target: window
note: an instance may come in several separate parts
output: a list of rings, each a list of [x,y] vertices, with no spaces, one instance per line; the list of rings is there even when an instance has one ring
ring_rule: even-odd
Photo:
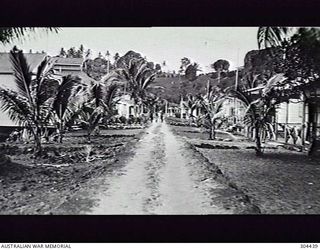
[[[235,109],[236,108],[232,107],[230,109],[230,115],[233,116],[235,115]]]

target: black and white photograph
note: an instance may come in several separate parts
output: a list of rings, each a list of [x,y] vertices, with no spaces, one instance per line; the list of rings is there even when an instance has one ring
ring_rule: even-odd
[[[320,214],[320,30],[316,27],[255,26],[251,27],[33,27],[0,27],[0,215],[217,215]]]

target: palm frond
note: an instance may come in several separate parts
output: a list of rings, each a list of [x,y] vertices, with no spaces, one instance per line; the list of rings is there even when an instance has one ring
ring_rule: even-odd
[[[115,100],[117,94],[118,88],[119,87],[115,84],[111,84],[113,85],[108,86],[104,100],[107,108],[108,113],[112,113],[111,112],[114,107],[116,103],[114,100]]]
[[[153,81],[155,79],[156,73],[152,73],[143,80],[143,83],[141,87],[143,89],[147,89],[149,86]]]
[[[76,104],[72,104],[71,106],[70,104],[66,111],[64,117],[65,126],[68,127],[72,126],[75,122],[75,121],[81,117],[82,110],[81,109],[81,105]]]
[[[216,113],[218,113],[222,111],[223,107],[223,106],[225,99],[221,99],[215,102],[215,109]]]
[[[10,51],[10,58],[13,68],[14,75],[16,86],[20,94],[25,97],[30,101],[28,102],[33,102],[33,100],[31,94],[31,85],[32,73],[29,65],[28,64],[26,59],[22,51],[12,51],[14,50]]]
[[[29,34],[35,33],[37,31],[44,31],[48,33],[49,32],[55,32],[55,33],[59,32],[60,28],[54,27],[41,28],[29,27],[1,27],[0,30],[0,42],[5,45],[14,41],[15,40],[20,40],[20,41],[24,38]]]
[[[125,81],[122,76],[123,70],[119,70],[121,71],[113,71],[106,75],[102,77],[101,82],[107,85],[115,83],[119,84],[123,84]]]
[[[44,77],[48,71],[49,71],[50,67],[48,63],[48,58],[45,58],[39,65],[37,69],[36,78],[36,79],[40,79]]]
[[[134,78],[137,82],[139,78],[143,78],[143,77],[146,73],[146,72],[151,70],[148,67],[147,63],[143,61],[142,63],[136,65],[136,69],[135,69],[136,71],[134,75]]]
[[[136,82],[141,85],[143,85],[144,78],[145,80],[146,78],[154,73],[157,73],[154,70],[150,69],[147,65],[147,63],[146,63],[142,65],[139,72],[137,74],[135,78]]]
[[[54,111],[60,119],[62,119],[69,105],[70,99],[74,94],[74,90],[77,85],[80,81],[80,78],[69,75],[63,77],[62,81],[57,90],[57,93],[54,98],[53,104],[52,106]]]
[[[287,77],[285,77],[283,73],[280,73],[275,75],[268,80],[266,85],[263,89],[262,92],[262,96],[265,96],[276,87],[280,85],[281,83],[287,79]]]
[[[7,112],[8,112],[9,118],[14,122],[21,126],[26,126],[32,123],[32,114],[31,114],[27,99],[19,96],[19,94],[14,91],[8,90],[6,90],[2,88],[0,88],[0,99],[1,107],[2,111]]]
[[[32,85],[35,86],[35,90],[31,92],[34,100],[34,103],[36,107],[41,107],[42,105],[46,105],[48,101],[53,100],[57,92],[58,86],[59,88],[59,83],[56,81],[43,79],[39,81],[35,80],[32,81]]]
[[[49,111],[51,108],[60,85],[59,85],[62,81],[62,77],[53,73],[52,67],[49,63],[49,59],[45,58],[40,64],[37,69],[36,78],[31,81],[32,91],[32,95],[34,99],[35,107],[39,108],[42,107],[43,111],[46,106]],[[50,112],[47,112],[49,116]]]
[[[93,102],[94,102],[96,107],[98,107],[103,99],[104,93],[104,84],[97,82],[98,83],[93,83],[89,89],[89,99]]]
[[[258,45],[259,49],[263,48],[274,47],[279,46],[283,40],[284,38],[288,33],[290,29],[291,28],[285,27],[260,27],[259,26],[257,35]]]
[[[252,101],[253,101],[252,97],[250,93],[242,90],[235,90],[232,88],[231,88],[227,90],[227,95],[232,98],[235,98],[241,101],[245,106],[249,106]]]
[[[93,108],[86,105],[83,105],[82,108],[82,112],[80,112],[80,117],[79,122],[83,125],[90,129],[94,129],[97,126],[101,119],[104,112],[104,109],[101,107]]]

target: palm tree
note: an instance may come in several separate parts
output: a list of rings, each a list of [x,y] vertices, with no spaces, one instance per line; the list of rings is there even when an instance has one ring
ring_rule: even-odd
[[[69,75],[67,76],[63,76],[60,84],[57,90],[57,94],[55,95],[54,100],[52,106],[52,112],[49,113],[53,115],[53,121],[56,125],[59,136],[60,143],[62,143],[64,134],[66,129],[66,125],[71,122],[74,118],[75,112],[75,106],[80,96],[80,92],[83,90],[83,86],[80,83],[80,78]]]
[[[124,64],[123,67],[117,70],[118,73],[123,79],[126,83],[127,87],[125,88],[131,93],[131,97],[134,101],[136,105],[139,105],[141,111],[141,105],[143,104],[143,100],[145,100],[147,96],[148,90],[151,86],[154,80],[157,72],[149,68],[147,62],[142,58],[132,58],[128,64]]]
[[[10,43],[16,39],[21,39],[31,32],[32,33],[36,32],[37,30],[41,30],[47,32],[56,32],[56,33],[61,29],[52,27],[45,28],[25,27],[3,27],[1,28],[0,29],[0,43],[6,44]]]
[[[83,128],[87,130],[87,135],[89,144],[91,141],[91,137],[92,133],[96,130],[99,124],[100,123],[104,113],[104,111],[103,107],[99,106],[100,107],[95,107],[90,102],[86,103],[83,103],[81,107],[80,106],[79,118],[79,122]]]
[[[10,57],[13,67],[15,82],[17,91],[1,88],[0,89],[0,99],[2,106],[2,110],[8,113],[11,120],[19,125],[27,128],[33,135],[35,143],[35,155],[37,156],[41,155],[42,148],[41,139],[44,130],[48,123],[49,113],[50,107],[53,102],[53,96],[59,83],[56,79],[52,79],[54,76],[52,71],[48,63],[48,58],[45,58],[38,67],[35,75],[34,76],[21,50],[12,50],[10,53]]]
[[[112,84],[108,86],[100,82],[96,83],[92,82],[90,87],[86,96],[86,100],[82,103],[80,107],[79,118],[79,123],[87,130],[87,134],[89,142],[91,141],[91,136],[94,131],[96,131],[103,118],[109,118],[115,114],[115,106],[117,102],[116,97],[118,86],[117,84]]]

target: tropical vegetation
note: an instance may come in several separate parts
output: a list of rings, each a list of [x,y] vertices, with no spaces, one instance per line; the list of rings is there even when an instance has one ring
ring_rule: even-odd
[[[55,27],[40,28],[30,27],[4,27],[0,28],[0,43],[4,44],[8,44],[15,40],[20,40],[25,39],[26,35],[30,33],[34,33],[38,31],[47,32],[59,32],[60,29]]]
[[[198,96],[199,103],[201,108],[201,116],[200,116],[203,120],[205,126],[209,127],[209,139],[212,140],[216,139],[216,132],[215,132],[217,128],[221,127],[224,121],[223,106],[225,100],[225,96],[224,94],[220,89],[209,86],[206,95],[202,96]]]
[[[59,79],[54,78],[53,73],[48,63],[48,58],[44,59],[39,66],[35,75],[34,76],[22,51],[16,50],[12,50],[10,53],[10,57],[13,67],[16,86],[16,90],[12,90],[0,88],[0,99],[2,106],[2,110],[7,112],[11,120],[15,122],[19,125],[28,129],[33,134],[35,145],[35,154],[40,156],[42,149],[42,138],[48,125],[51,114],[51,108],[54,104],[55,96],[60,95],[64,88],[59,88]]]
[[[318,28],[259,27],[257,34],[257,41],[260,50],[251,54],[262,55],[268,67],[250,67],[246,66],[244,70],[234,71],[229,71],[230,63],[224,59],[220,59],[210,65],[214,72],[207,74],[198,74],[200,67],[198,63],[192,61],[187,57],[182,58],[179,74],[173,77],[180,80],[175,81],[168,79],[168,83],[162,84],[157,81],[158,78],[168,78],[163,72],[160,65],[149,61],[138,53],[130,51],[121,57],[118,52],[114,54],[112,63],[109,51],[104,55],[100,52],[98,57],[94,60],[90,59],[91,50],[85,51],[83,44],[78,48],[72,47],[67,50],[61,48],[59,57],[83,58],[84,72],[92,78],[92,82],[84,84],[80,78],[71,76],[57,76],[48,63],[48,57],[38,67],[36,74],[32,73],[22,51],[15,49],[11,51],[10,56],[14,70],[14,74],[17,90],[0,89],[0,98],[2,105],[2,109],[8,113],[11,119],[20,125],[27,128],[34,137],[36,154],[41,155],[42,141],[46,138],[48,127],[55,126],[61,144],[66,132],[71,126],[77,124],[86,129],[89,142],[93,134],[99,133],[99,125],[108,124],[116,114],[116,107],[121,95],[129,95],[134,103],[135,116],[139,117],[147,113],[152,115],[165,107],[170,99],[165,94],[170,89],[171,95],[181,96],[186,100],[183,105],[187,109],[190,124],[195,121],[194,110],[200,111],[198,117],[206,127],[210,128],[210,139],[215,139],[215,130],[223,123],[224,119],[222,110],[224,102],[227,98],[238,98],[246,107],[244,122],[253,129],[257,155],[262,155],[262,147],[261,142],[267,133],[273,139],[274,132],[271,125],[273,121],[277,105],[303,93],[304,87],[318,79],[320,75],[320,33]],[[0,33],[0,42],[7,43],[22,36],[28,31],[34,32],[35,28],[1,28]],[[254,94],[248,90],[260,86],[260,94]],[[58,28],[45,28],[46,31],[59,32]],[[240,81],[240,87],[234,88],[235,81]],[[191,84],[194,91],[190,92]]]

